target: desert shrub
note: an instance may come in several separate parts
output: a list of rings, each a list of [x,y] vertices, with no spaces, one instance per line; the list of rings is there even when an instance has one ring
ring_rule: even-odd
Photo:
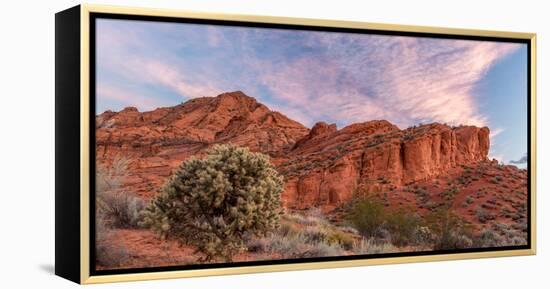
[[[125,192],[121,192],[120,189],[123,179],[127,172],[130,161],[124,157],[116,156],[113,160],[110,166],[102,165],[98,165],[96,169],[96,213],[98,219],[102,219],[106,226],[122,228],[133,228],[137,227],[141,217],[141,211],[144,209],[145,205],[142,199],[132,196]]]
[[[362,238],[357,244],[352,251],[356,254],[363,255],[372,254],[376,254],[389,253],[398,252],[398,249],[392,244],[388,242],[378,242],[373,239],[368,239]]]
[[[429,229],[434,235],[433,246],[434,250],[462,249],[467,248],[472,246],[471,234],[472,235],[470,226],[458,216],[448,209],[440,209],[427,215],[425,219],[426,224]]]
[[[286,236],[293,234],[300,233],[305,240],[307,242],[311,244],[320,243],[325,243],[328,245],[338,245],[346,250],[350,250],[354,244],[354,239],[352,235],[358,233],[354,228],[348,228],[352,230],[345,232],[346,228],[335,227],[328,222],[320,211],[316,210],[311,210],[304,216],[298,218],[299,214],[292,214],[290,218],[286,216],[282,218],[286,221],[282,225],[290,225],[286,222],[292,222],[306,226],[298,229],[293,228],[289,230],[279,230],[279,234]]]
[[[469,178],[463,175],[459,177],[457,181],[461,184],[464,185],[468,184],[469,180]]]
[[[453,200],[455,196],[459,191],[458,188],[453,186],[447,190],[444,191],[439,194],[441,198],[449,202]]]
[[[332,256],[342,255],[345,252],[339,244],[331,244],[321,241],[314,241],[302,233],[292,235],[272,234],[262,237],[252,237],[247,243],[248,251],[253,252],[275,254],[285,259],[300,258],[306,258]]]
[[[306,216],[299,214],[285,214],[283,217],[285,220],[299,224],[307,226],[313,225],[317,224],[318,220],[313,218],[308,217],[310,216]]]
[[[293,235],[298,234],[299,230],[294,227],[291,223],[287,222],[281,222],[281,223],[278,230],[280,234],[285,236],[289,235]]]
[[[341,226],[337,228],[339,229],[339,230],[343,232],[355,235],[358,235],[359,233],[356,229],[350,226]]]
[[[432,232],[429,227],[425,226],[420,226],[416,228],[416,229],[413,236],[414,236],[413,243],[418,246],[425,247],[429,247],[435,242],[436,238],[436,237]]]
[[[427,191],[426,188],[419,188],[417,187],[414,192],[415,195],[417,200],[420,204],[421,207],[424,207],[426,203],[428,203],[430,200],[430,196]]]
[[[514,225],[510,225],[502,223],[495,223],[489,228],[485,228],[478,234],[474,240],[474,244],[478,247],[489,247],[512,246],[523,245],[527,244],[527,234],[522,231],[517,229]]]
[[[265,154],[253,153],[246,148],[242,148],[231,145],[218,145],[207,151],[207,156],[202,159],[192,158],[183,162],[166,183],[146,210],[143,224],[150,227],[164,237],[173,237],[185,244],[192,245],[206,256],[199,261],[209,261],[215,258],[222,258],[230,262],[234,254],[245,249],[245,234],[264,235],[278,228],[282,209],[280,205],[280,194],[283,188],[283,179],[277,172]]]
[[[101,192],[117,190],[120,186],[122,184],[123,178],[126,174],[127,170],[130,165],[130,160],[124,157],[120,156],[115,156],[110,166],[102,165],[98,165],[96,168],[96,192],[101,193]]]
[[[479,235],[476,239],[476,247],[496,247],[500,246],[503,242],[503,238],[498,233],[491,229],[485,229],[481,231]]]
[[[406,141],[413,139],[414,137],[412,133],[413,132],[408,132],[408,131],[404,133],[403,140]]]
[[[331,245],[335,245],[336,244],[346,250],[352,250],[355,244],[355,240],[354,239],[351,235],[337,229],[332,231],[327,235],[326,242]]]
[[[400,208],[397,210],[387,214],[386,219],[386,227],[391,235],[391,240],[394,245],[400,246],[404,246],[414,242],[416,232],[421,223],[421,218],[411,209]]]
[[[439,205],[435,202],[431,201],[427,201],[423,206],[425,208],[431,211],[435,210]]]
[[[115,192],[103,192],[97,194],[96,200],[98,216],[101,216],[105,221],[108,226],[120,228],[137,228],[142,219],[142,212],[145,208],[145,202],[140,198],[128,195],[129,194],[123,192],[119,193]]]
[[[386,211],[383,207],[382,202],[374,196],[368,196],[361,200],[357,201],[348,217],[349,223],[353,225],[359,233],[368,239],[374,239],[378,241],[385,242],[391,241],[395,246],[404,246],[417,243],[418,238],[416,235],[420,226],[422,225],[422,220],[420,216],[414,212],[413,208],[399,208],[396,210],[390,210]]]
[[[247,240],[247,251],[255,253],[263,253],[267,251],[270,247],[270,243],[272,242],[271,238],[266,237],[262,237],[258,238],[258,237],[253,236]]]
[[[475,212],[476,216],[477,217],[479,222],[484,223],[485,223],[489,220],[495,219],[494,218],[488,211],[481,207],[478,207]]]
[[[322,242],[314,244],[313,244],[305,251],[298,257],[302,258],[321,257],[338,256],[342,255],[344,252],[342,248],[339,244],[329,244]]]
[[[370,195],[356,202],[352,209],[352,210],[348,217],[349,222],[364,236],[371,238],[376,237],[383,225],[384,225],[385,219],[384,205],[382,201],[375,196]]]
[[[280,227],[272,233],[262,236],[248,235],[246,245],[249,252],[264,253],[273,254],[285,258],[304,258],[343,255],[346,251],[350,251],[355,247],[354,228],[347,232],[345,228],[336,227],[328,222],[320,210],[313,209],[304,213],[304,215],[295,213],[283,215]]]
[[[511,218],[512,216],[512,212],[509,208],[505,207],[500,210],[500,215],[503,217],[507,218]]]
[[[527,221],[526,219],[522,219],[518,222],[512,225],[512,228],[519,231],[524,232],[526,233],[528,230],[528,226]]]
[[[307,242],[312,243],[325,242],[328,238],[330,232],[326,227],[322,226],[309,226],[304,228],[301,232],[303,236]]]

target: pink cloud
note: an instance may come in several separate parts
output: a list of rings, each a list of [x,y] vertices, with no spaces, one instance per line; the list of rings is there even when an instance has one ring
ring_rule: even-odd
[[[160,101],[154,96],[148,96],[136,91],[131,90],[127,89],[122,89],[116,86],[101,83],[96,85],[96,92],[99,97],[99,101],[112,100],[116,101],[128,106],[134,106],[139,107],[139,109],[143,111],[152,110],[156,108],[169,105]]]
[[[216,87],[216,80],[204,78],[197,81],[195,76],[182,60],[158,47],[155,41],[147,38],[148,34],[143,32],[139,25],[127,27],[123,25],[110,25],[99,32],[97,38],[97,60],[102,72],[110,72],[125,80],[125,84],[132,83],[138,85],[149,84],[165,88],[181,96],[182,100],[189,98],[216,95],[224,91]],[[104,84],[100,78],[98,82],[98,89],[107,92],[100,95],[107,100],[114,100],[123,101],[142,110],[151,109],[152,101],[136,96],[136,91],[128,91],[128,85],[119,85],[115,83]],[[167,27],[162,26],[160,31],[164,31]]]
[[[143,82],[147,82],[164,86],[186,97],[198,97],[216,95],[224,91],[215,87],[215,85],[211,83],[203,83],[197,84],[186,81],[186,73],[174,66],[161,61],[136,58],[132,66],[133,72],[138,75]]]
[[[264,102],[269,106],[307,125],[312,125],[317,121],[338,121],[342,124],[379,119],[386,119],[402,127],[422,122],[442,122],[452,124],[488,125],[488,120],[481,108],[475,90],[476,85],[497,61],[517,48],[518,44],[477,41],[315,32],[297,34],[292,37],[279,30],[227,28],[206,27],[202,32],[180,35],[181,31],[168,25],[145,32],[135,28],[129,29],[115,25],[99,34],[98,58],[104,68],[134,83],[160,86],[181,95],[183,99],[190,97],[213,96],[224,91],[240,89]],[[205,47],[220,48],[202,65],[190,65],[185,57],[176,53],[172,46],[181,43],[183,38],[185,45],[197,45],[205,43]],[[318,48],[312,52],[305,52],[283,59],[277,54],[267,55],[255,50],[258,44],[267,46],[292,48],[293,44]],[[162,45],[147,37],[166,33]],[[224,52],[232,49],[239,51],[239,55],[230,57]],[[258,93],[265,90],[269,91],[269,99]]]

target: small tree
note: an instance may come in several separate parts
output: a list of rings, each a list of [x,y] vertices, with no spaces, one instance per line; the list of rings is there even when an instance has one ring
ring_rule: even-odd
[[[385,222],[384,204],[376,195],[368,195],[367,196],[357,201],[354,205],[348,217],[348,219],[353,226],[364,236],[369,237],[376,237]]]
[[[472,227],[452,211],[446,208],[442,208],[430,213],[425,217],[427,226],[431,232],[435,234],[434,246],[434,250],[462,249],[471,247],[472,243],[471,237],[472,235],[471,231]]]
[[[234,254],[245,249],[244,243],[246,234],[260,236],[278,228],[280,215],[282,211],[280,204],[280,194],[283,189],[283,180],[269,161],[269,157],[260,153],[252,153],[246,148],[242,148],[231,145],[218,145],[209,150],[206,157],[202,159],[192,158],[182,163],[165,184],[158,195],[145,211],[144,224],[159,232],[163,238],[173,237],[185,244],[194,246],[206,256],[200,260],[206,262],[218,257],[231,261]]]

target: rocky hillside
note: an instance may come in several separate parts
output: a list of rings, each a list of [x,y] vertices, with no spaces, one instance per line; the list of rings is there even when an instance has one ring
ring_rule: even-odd
[[[482,161],[486,161],[489,148],[489,129],[470,126],[451,127],[436,123],[402,130],[386,121],[369,121],[369,122],[353,124],[338,130],[335,125],[328,125],[322,122],[315,125],[307,136],[299,140],[288,154],[288,160],[278,165],[287,178],[287,186],[285,192],[285,200],[288,206],[301,206],[311,204],[333,204],[348,200],[359,186],[363,191],[376,192],[397,188],[407,184],[432,178],[447,172],[452,168],[462,165],[468,165]]]
[[[131,168],[122,189],[149,199],[175,167],[190,156],[199,155],[207,148],[217,143],[230,143],[248,147],[252,150],[269,154],[281,173],[285,176],[286,186],[283,196],[283,203],[290,208],[305,208],[313,206],[336,206],[350,199],[355,191],[382,192],[394,190],[410,184],[436,178],[460,166],[472,166],[480,162],[488,162],[489,138],[489,129],[470,126],[451,127],[437,123],[402,129],[384,120],[377,120],[350,125],[338,130],[336,125],[319,122],[311,130],[278,112],[273,111],[242,92],[237,91],[212,97],[197,98],[173,107],[161,108],[147,112],[140,112],[135,108],[126,108],[119,112],[106,111],[96,117],[97,160],[100,165],[109,166],[114,159],[121,157],[129,159]]]
[[[255,151],[260,151],[276,157],[293,146],[299,139],[308,134],[309,129],[279,113],[268,109],[265,105],[259,103],[254,99],[238,91],[211,97],[196,98],[173,107],[160,108],[147,112],[139,112],[136,108],[128,107],[119,112],[106,111],[96,117],[96,155],[98,163],[109,167],[115,158],[129,158],[131,165],[129,175],[124,183],[124,189],[147,198],[151,196],[175,167],[192,155],[199,155],[207,148],[218,143],[233,143],[240,146],[246,146]]]

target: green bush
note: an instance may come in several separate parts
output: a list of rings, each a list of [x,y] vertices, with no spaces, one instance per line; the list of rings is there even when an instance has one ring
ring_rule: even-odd
[[[409,245],[410,243],[414,243],[415,239],[415,235],[417,231],[421,224],[421,218],[411,209],[398,208],[397,210],[387,214],[386,221],[387,222],[386,226],[391,235],[391,240],[394,245],[401,246]]]
[[[384,224],[386,216],[385,215],[383,202],[375,196],[370,196],[370,195],[356,202],[352,209],[352,210],[348,217],[349,222],[358,230],[360,234],[369,238],[376,237],[380,230]]]
[[[382,201],[375,196],[369,196],[360,200],[356,203],[348,217],[348,221],[356,228],[359,233],[367,238],[383,239],[385,238],[392,241],[393,245],[404,246],[414,242],[416,230],[421,224],[421,219],[412,209],[401,208],[391,211],[386,211]]]
[[[424,218],[427,226],[434,237],[433,249],[438,250],[461,249],[472,247],[472,237],[471,227],[462,219],[450,210],[443,208],[429,214]]]
[[[227,261],[231,261],[234,254],[245,249],[245,234],[264,235],[278,228],[281,211],[280,194],[283,189],[283,180],[270,162],[269,157],[260,153],[252,153],[246,148],[242,148],[231,145],[218,145],[207,151],[207,155],[204,159],[191,158],[181,164],[146,210],[143,224],[153,229],[163,237],[173,237],[185,244],[191,245],[206,256],[200,260],[206,262],[216,258],[222,258]]]

